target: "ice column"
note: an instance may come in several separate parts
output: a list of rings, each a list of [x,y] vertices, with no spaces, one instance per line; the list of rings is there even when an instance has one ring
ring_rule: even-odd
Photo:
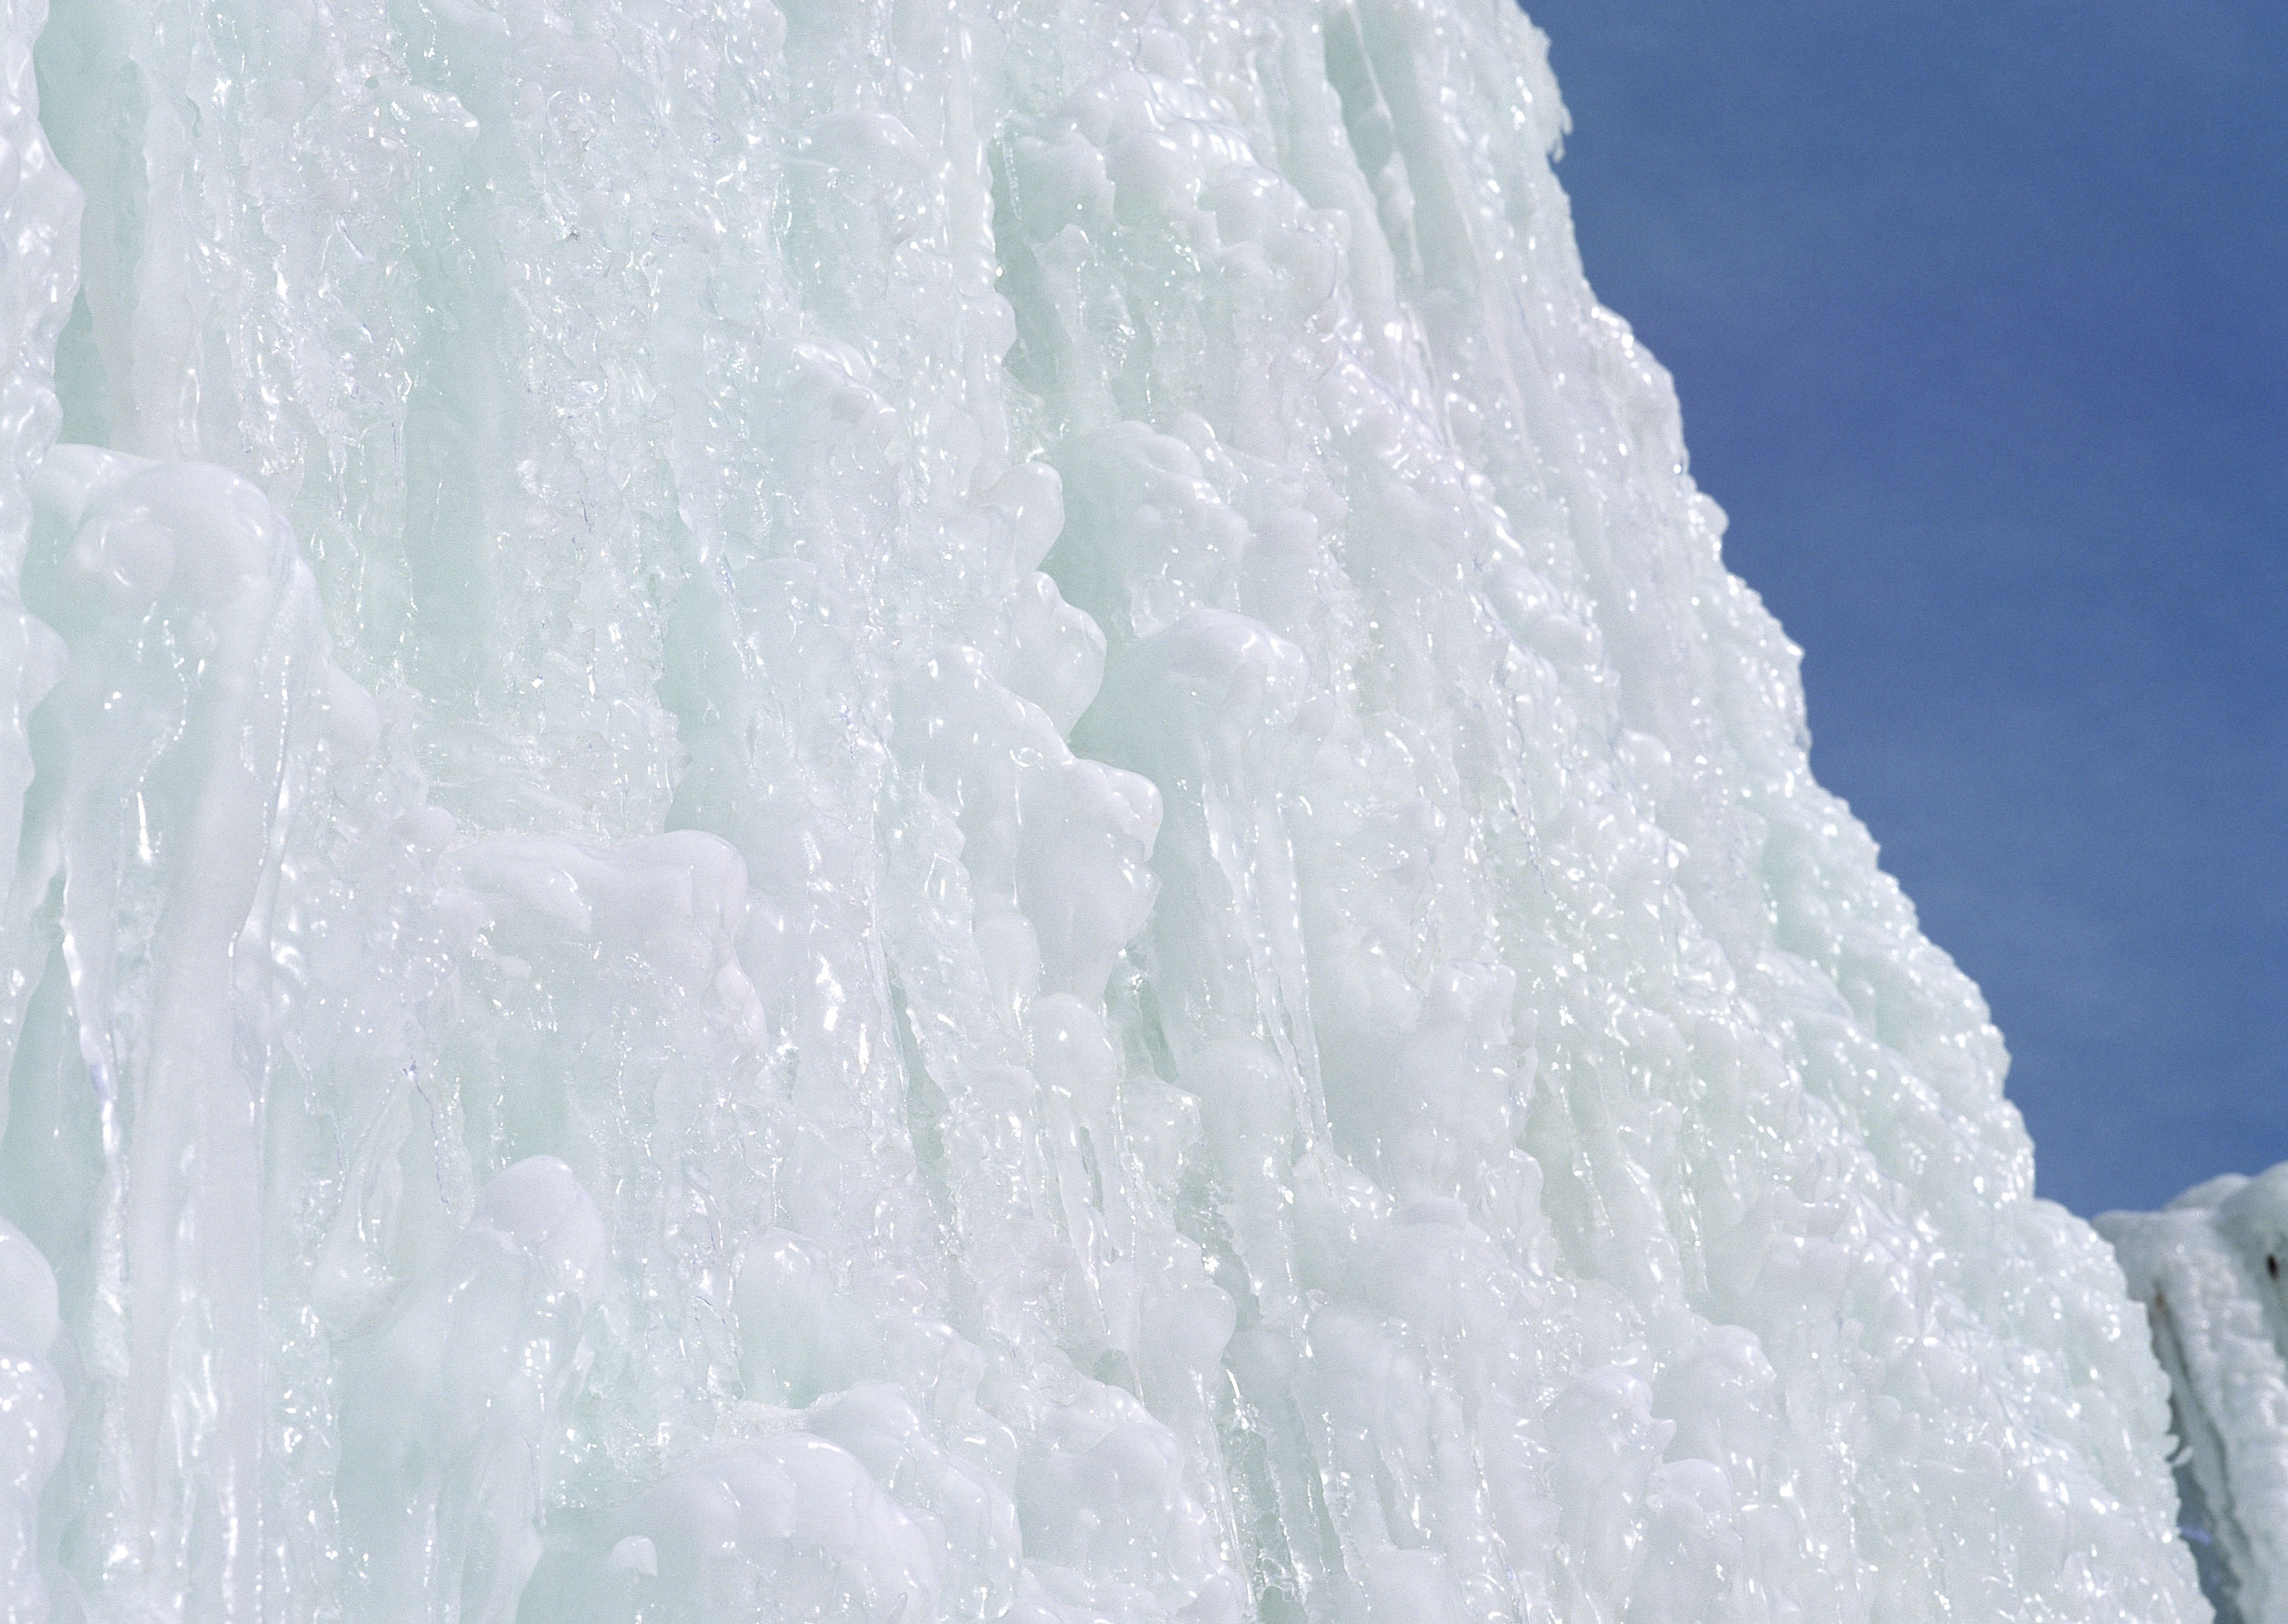
[[[2288,1163],[2252,1178],[2228,1174],[2189,1189],[2158,1213],[2108,1212],[2096,1224],[2120,1256],[2132,1294],[2146,1305],[2155,1351],[2170,1382],[2175,1470],[2186,1534],[2199,1560],[2203,1582],[2222,1619],[2264,1624],[2288,1619]]]

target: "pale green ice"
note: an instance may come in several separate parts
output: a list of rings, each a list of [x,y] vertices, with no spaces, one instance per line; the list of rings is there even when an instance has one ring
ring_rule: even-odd
[[[0,1618],[13,1621],[1037,1624],[1793,1624],[2207,1618],[2175,1520],[2167,1388],[2111,1252],[2033,1184],[1987,1010],[1807,768],[1796,650],[1719,556],[1723,517],[1691,484],[1668,378],[1586,287],[1550,157],[1566,122],[1539,35],[1507,0],[0,0],[0,848],[17,853],[0,920]]]

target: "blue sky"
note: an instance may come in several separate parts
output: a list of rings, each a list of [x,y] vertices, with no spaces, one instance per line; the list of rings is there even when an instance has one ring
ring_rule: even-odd
[[[1591,282],[1675,374],[1696,478],[1731,514],[1726,555],[1804,647],[1815,771],[1871,827],[1934,937],[1982,985],[2014,1057],[2009,1088],[2035,1135],[2040,1192],[2082,1211],[2157,1204],[2199,1178],[2288,1160],[2288,4],[2279,0],[2167,0],[2167,4],[1778,0],[1545,0],[1527,9],[1547,33],[1574,126],[1561,164]]]

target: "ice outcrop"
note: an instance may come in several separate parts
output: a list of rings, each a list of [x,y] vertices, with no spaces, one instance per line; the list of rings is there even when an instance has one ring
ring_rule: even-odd
[[[0,1614],[12,1620],[1002,1620],[1067,1624],[2201,1619],[2166,1461],[2167,1390],[2106,1247],[2032,1187],[1986,1011],[1808,769],[1794,649],[1719,557],[1722,515],[1691,485],[1666,377],[1586,289],[1549,159],[1565,121],[1535,29],[1501,0],[7,0],[0,36],[0,846],[16,854],[0,916]]]
[[[2252,1178],[2227,1175],[2189,1189],[2158,1213],[2104,1213],[2096,1224],[2120,1255],[2132,1293],[2147,1307],[2154,1347],[2171,1383],[2176,1472],[2187,1534],[2199,1560],[2204,1583],[2227,1624],[2276,1624],[2288,1618],[2288,1163]]]

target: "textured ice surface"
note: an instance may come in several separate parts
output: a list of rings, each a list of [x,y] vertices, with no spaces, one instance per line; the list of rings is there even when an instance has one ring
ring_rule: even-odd
[[[1794,650],[1718,556],[1721,516],[1690,484],[1667,379],[1586,289],[1548,159],[1564,118],[1534,29],[1500,0],[1,0],[0,844],[17,852],[0,928],[0,1573],[11,1620],[791,1620],[1414,1624],[2202,1618],[2166,1462],[2167,1390],[2112,1256],[2086,1227],[2041,1202],[1986,1011],[1807,769]]]
[[[2159,1213],[2108,1213],[2097,1224],[2120,1255],[2132,1292],[2147,1305],[2155,1346],[2172,1385],[2172,1430],[2181,1444],[2174,1460],[2187,1532],[2221,1619],[2250,1624],[2280,1624],[2288,1620],[2288,1163],[2252,1179],[2229,1174],[2190,1189]]]

